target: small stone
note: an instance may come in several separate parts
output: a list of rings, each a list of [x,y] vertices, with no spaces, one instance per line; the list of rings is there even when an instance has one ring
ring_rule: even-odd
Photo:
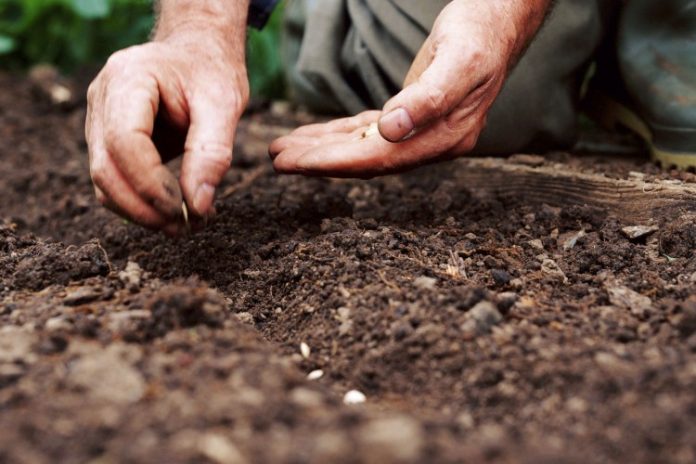
[[[344,404],[349,405],[353,405],[365,403],[367,399],[365,395],[361,392],[357,390],[349,390],[344,396],[343,400]]]
[[[97,349],[77,360],[70,371],[68,378],[69,385],[84,391],[93,399],[121,405],[136,403],[144,396],[146,385],[142,375],[125,359],[121,350],[128,351],[126,347],[119,344],[112,344],[108,349]]]
[[[0,365],[5,363],[10,364],[14,363],[29,364],[36,360],[36,355],[32,352],[36,341],[36,335],[32,332],[14,327],[7,327],[0,330]]]
[[[307,379],[311,381],[318,380],[323,377],[324,373],[324,371],[320,369],[319,369],[312,371],[307,375]]]
[[[512,280],[510,275],[507,271],[500,269],[491,269],[491,275],[496,285],[501,286],[505,286]]]
[[[479,333],[486,333],[490,331],[492,327],[500,323],[503,319],[502,315],[494,304],[485,300],[478,303],[467,312],[467,318],[475,323],[475,327]],[[465,329],[471,329],[470,324]]]
[[[253,326],[256,323],[252,314],[248,312],[241,312],[235,314],[236,317],[241,323]]]
[[[297,387],[290,392],[289,397],[292,403],[303,408],[312,409],[321,408],[324,404],[323,396],[317,391],[307,388],[301,387]]]
[[[141,268],[138,263],[129,260],[124,271],[119,272],[118,277],[121,282],[125,285],[128,290],[132,291],[136,291],[140,288],[142,277],[143,272]]]
[[[398,415],[396,416],[371,420],[361,427],[359,431],[359,443],[363,449],[366,456],[369,456],[369,462],[418,462],[424,443],[422,426],[415,420],[406,416]]]
[[[504,267],[504,263],[500,260],[495,258],[489,255],[485,257],[483,261],[486,267],[490,269],[499,269]]]
[[[653,226],[638,225],[636,226],[630,226],[622,228],[621,231],[628,239],[632,240],[636,240],[649,235],[659,230],[659,227],[653,225]]]
[[[72,326],[64,317],[58,316],[47,320],[44,327],[48,331],[53,331],[70,330]]]
[[[311,350],[309,346],[304,342],[303,341],[300,345],[300,353],[304,359],[308,359],[309,358],[311,354]]]
[[[652,300],[649,298],[634,291],[627,287],[620,285],[613,285],[605,287],[611,304],[620,308],[627,309],[634,315],[640,317],[644,316],[646,312],[650,311],[652,308]]]
[[[558,265],[555,261],[549,258],[546,258],[542,260],[541,271],[545,274],[558,280],[564,283],[568,283],[567,277],[563,271]]]
[[[434,289],[437,283],[437,279],[425,276],[420,276],[413,281],[414,286],[421,289],[425,290],[429,290]]]
[[[539,251],[543,251],[544,247],[543,242],[539,239],[534,239],[527,242],[531,248],[532,248]]]
[[[499,310],[502,314],[506,314],[512,307],[516,303],[519,298],[518,294],[514,292],[504,292],[497,295],[497,306]]]
[[[249,462],[243,456],[237,447],[231,441],[221,434],[213,433],[208,433],[200,437],[198,444],[198,449],[201,454],[211,461],[217,464],[241,464]]]
[[[76,289],[68,291],[67,296],[63,299],[63,303],[68,306],[76,306],[85,304],[96,300],[101,297],[101,293],[97,291],[91,287],[81,287]]]

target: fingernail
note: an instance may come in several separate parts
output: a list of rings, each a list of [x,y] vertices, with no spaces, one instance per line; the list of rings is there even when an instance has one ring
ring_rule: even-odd
[[[215,188],[209,184],[203,182],[198,188],[194,196],[193,203],[193,207],[196,214],[200,216],[204,216],[208,211],[212,205],[214,200],[215,192]]]
[[[406,109],[402,108],[395,109],[381,118],[379,122],[379,129],[382,136],[387,140],[393,142],[397,142],[402,140],[412,133],[415,128],[415,124]]]

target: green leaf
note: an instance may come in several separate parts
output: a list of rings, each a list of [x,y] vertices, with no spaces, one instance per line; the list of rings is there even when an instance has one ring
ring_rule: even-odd
[[[109,0],[71,0],[70,2],[73,9],[78,15],[85,19],[98,19],[105,18],[110,14],[111,6]]]
[[[12,52],[16,48],[16,44],[15,40],[8,36],[0,35],[0,55],[5,54]]]

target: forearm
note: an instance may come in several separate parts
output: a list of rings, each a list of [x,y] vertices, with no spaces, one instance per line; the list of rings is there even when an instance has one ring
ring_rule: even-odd
[[[231,43],[243,43],[245,39],[247,18],[250,0],[159,0],[156,5],[157,23],[153,36],[155,41],[166,40],[181,32],[208,33],[226,38]]]
[[[511,55],[511,67],[515,64],[530,44],[543,24],[545,19],[553,8],[554,0],[500,0],[499,4],[504,14],[509,20],[513,32],[510,36]]]

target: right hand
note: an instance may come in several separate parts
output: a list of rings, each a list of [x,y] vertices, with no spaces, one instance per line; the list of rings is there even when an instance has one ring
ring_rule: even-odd
[[[205,218],[212,214],[215,189],[229,168],[236,126],[248,100],[249,88],[246,74],[244,40],[239,43],[221,35],[216,37],[204,28],[188,28],[157,41],[123,50],[113,55],[89,88],[86,127],[86,136],[89,149],[90,171],[98,200],[109,209],[138,224],[173,235],[183,232],[182,201],[185,201],[191,215]],[[183,160],[180,180],[176,179],[163,163],[183,154]]]

